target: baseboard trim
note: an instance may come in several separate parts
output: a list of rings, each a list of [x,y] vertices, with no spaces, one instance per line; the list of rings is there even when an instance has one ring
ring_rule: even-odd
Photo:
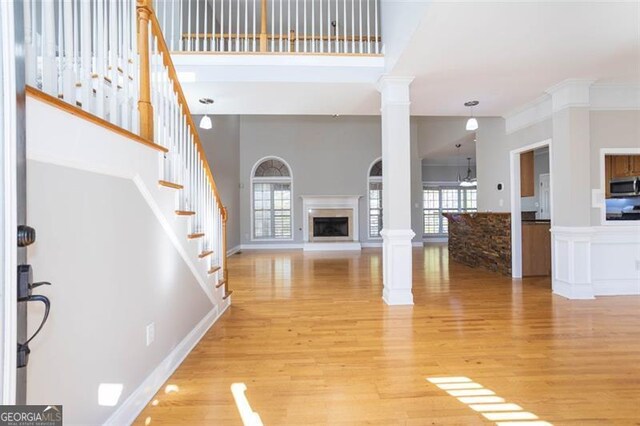
[[[241,245],[237,245],[231,248],[232,249],[227,250],[227,256],[230,256],[240,251],[241,249]]]
[[[107,420],[104,424],[117,426],[128,424],[132,424],[138,416],[161,387],[169,378],[181,364],[187,356],[199,342],[206,333],[224,313],[231,304],[227,302],[221,312],[216,307],[209,312],[179,344],[175,348],[153,371],[140,385],[116,410]]]
[[[285,243],[281,244],[275,243],[266,243],[264,244],[241,244],[240,247],[243,250],[295,250],[303,248],[303,244],[295,243]]]
[[[424,244],[437,243],[447,243],[448,241],[448,237],[433,237],[429,238],[424,238],[423,241]]]

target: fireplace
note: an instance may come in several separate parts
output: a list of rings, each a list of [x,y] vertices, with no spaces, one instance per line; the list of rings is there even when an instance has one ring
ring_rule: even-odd
[[[349,237],[349,217],[313,217],[313,237]]]
[[[358,240],[358,204],[359,196],[300,196],[303,200],[303,210],[304,214],[303,221],[304,250],[360,250],[361,246]]]

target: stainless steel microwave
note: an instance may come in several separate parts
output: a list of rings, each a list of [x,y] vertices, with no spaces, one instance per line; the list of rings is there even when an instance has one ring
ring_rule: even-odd
[[[611,197],[616,198],[620,198],[633,197],[640,196],[640,177],[635,176],[633,177],[628,177],[612,179],[610,182],[610,191]]]

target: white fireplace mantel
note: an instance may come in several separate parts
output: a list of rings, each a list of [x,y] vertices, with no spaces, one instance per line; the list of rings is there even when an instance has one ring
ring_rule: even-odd
[[[300,195],[303,202],[303,215],[302,219],[303,227],[303,238],[305,243],[304,250],[359,250],[361,246],[359,242],[359,199],[363,196],[359,195]],[[309,241],[309,224],[308,215],[310,211],[318,209],[351,209],[353,212],[352,218],[353,222],[353,240],[348,242],[336,242],[318,243]]]

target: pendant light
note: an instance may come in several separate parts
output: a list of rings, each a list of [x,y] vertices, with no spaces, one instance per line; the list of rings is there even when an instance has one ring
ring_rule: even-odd
[[[474,117],[473,112],[473,107],[478,105],[480,103],[477,101],[469,101],[464,104],[465,106],[470,108],[470,118],[467,120],[466,125],[466,130],[469,131],[474,131],[478,129],[478,122],[476,118]]]
[[[470,166],[471,158],[467,157],[468,164],[467,175],[460,183],[459,185],[462,187],[473,187],[477,185],[477,179],[471,177],[472,173],[471,167]]]
[[[212,122],[211,118],[207,115],[205,114],[200,121],[199,126],[202,129],[208,130],[212,129]],[[211,105],[214,103],[213,99],[207,98],[202,98],[198,101],[205,105]]]

